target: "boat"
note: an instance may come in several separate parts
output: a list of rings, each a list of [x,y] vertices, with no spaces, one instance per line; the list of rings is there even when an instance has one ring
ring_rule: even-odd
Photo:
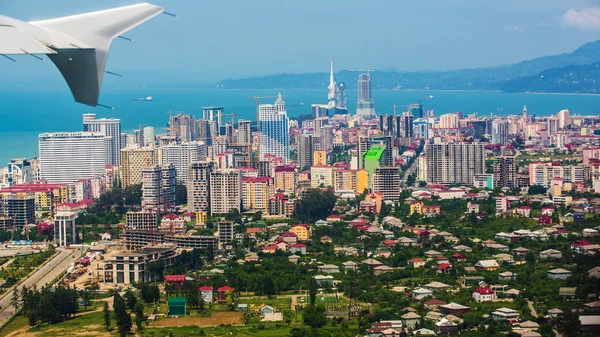
[[[149,102],[153,101],[153,97],[152,96],[148,96],[144,98],[134,98],[134,102]]]

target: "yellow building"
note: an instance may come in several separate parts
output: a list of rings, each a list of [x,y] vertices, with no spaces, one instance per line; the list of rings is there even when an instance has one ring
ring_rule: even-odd
[[[201,212],[196,212],[196,224],[200,225],[204,225],[207,223],[208,217],[208,213],[205,211],[199,211]]]
[[[323,150],[315,150],[313,156],[313,166],[324,166],[328,164],[327,161],[327,152]]]
[[[355,191],[360,194],[364,193],[365,190],[368,189],[369,183],[369,178],[368,171],[366,170],[360,170],[356,171],[356,184]]]
[[[409,215],[412,215],[416,213],[420,215],[424,214],[423,213],[423,207],[424,205],[422,201],[412,201],[410,205],[410,211]]]
[[[290,231],[298,236],[298,240],[303,241],[309,240],[312,236],[312,228],[309,226],[305,224],[298,224],[300,225],[295,225],[291,227]]]
[[[275,168],[274,179],[274,183],[276,191],[294,192],[296,186],[297,180],[297,176],[294,168],[287,166],[279,166]]]
[[[243,197],[242,201],[244,210],[254,210],[261,211],[266,214],[269,209],[269,200],[274,194],[273,178],[267,177],[260,177],[256,178],[248,177],[242,178],[242,189]]]
[[[157,164],[157,157],[155,149],[151,148],[136,148],[132,149],[121,149],[121,177],[122,187],[125,188],[132,185],[139,184],[142,182],[142,169],[153,166]]]

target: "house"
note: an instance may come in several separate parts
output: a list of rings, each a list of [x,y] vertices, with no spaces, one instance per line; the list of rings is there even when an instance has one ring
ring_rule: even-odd
[[[180,288],[186,281],[186,276],[184,275],[165,275],[164,277],[164,281],[168,284],[174,285],[175,287]]]
[[[563,314],[563,311],[561,309],[557,308],[553,308],[553,309],[548,310],[548,316],[555,318]]]
[[[454,246],[453,248],[455,251],[464,252],[472,252],[472,248],[468,246],[464,245],[456,245],[458,246]]]
[[[275,312],[275,310],[272,306],[268,305],[263,305],[259,310],[260,314],[262,315],[267,314],[271,314]]]
[[[435,332],[432,330],[426,328],[423,328],[412,331],[414,332],[411,333],[416,336],[420,336],[435,335]]]
[[[596,301],[592,302],[584,304],[584,309],[589,311],[596,312],[600,311],[600,301]]]
[[[516,323],[518,323],[519,318],[519,314],[516,310],[508,308],[502,307],[493,312],[492,313],[492,317],[494,320],[501,321],[506,321],[506,322],[511,324]]]
[[[101,235],[101,241],[110,241],[112,239],[112,235],[110,233],[106,232],[102,234]]]
[[[436,262],[438,265],[441,264],[449,264],[449,259],[444,256],[440,256],[436,257]]]
[[[327,286],[333,286],[334,277],[330,275],[315,275],[314,278],[317,284],[322,287]]]
[[[589,241],[585,240],[577,240],[571,244],[570,248],[578,253],[583,253],[585,250],[582,248],[586,246],[592,245]]]
[[[240,312],[244,312],[248,311],[248,304],[243,304],[241,303],[237,305],[236,311]]]
[[[298,254],[305,255],[307,250],[307,246],[305,244],[299,243],[295,243],[297,244],[292,244],[290,247],[290,252],[293,254]]]
[[[300,225],[295,225],[290,228],[290,232],[291,232],[297,235],[298,240],[303,241],[305,241],[311,239],[312,235],[312,227],[306,224],[298,224]]]
[[[300,256],[293,254],[288,257],[288,261],[291,263],[296,264],[300,260]]]
[[[418,289],[414,289],[411,293],[413,298],[419,300],[433,295],[433,291],[429,289],[421,288],[416,288]]]
[[[503,253],[499,254],[496,254],[492,256],[498,261],[503,262],[513,261],[513,256],[509,254]]]
[[[496,260],[480,260],[475,264],[475,268],[486,271],[494,271],[498,269],[500,267]]]
[[[224,286],[217,289],[218,301],[221,305],[222,304],[226,303],[227,299],[227,292],[233,292],[236,290],[232,287],[226,286]]]
[[[362,264],[366,264],[367,265],[371,268],[374,268],[382,265],[384,264],[372,258],[369,258],[362,261],[361,262]]]
[[[434,299],[426,301],[424,303],[425,308],[432,309],[438,308],[440,306],[446,304],[445,302],[440,300]]]
[[[185,316],[186,314],[186,298],[184,297],[177,297],[175,298],[170,298],[168,301],[168,315],[171,316]]]
[[[410,203],[410,209],[409,216],[416,214],[422,215],[423,214],[423,210],[424,204],[422,201],[414,201]]]
[[[452,268],[452,264],[448,263],[442,263],[437,266],[438,272],[439,273],[449,273],[449,272]]]
[[[408,261],[409,265],[414,266],[412,267],[417,268],[424,267],[426,263],[426,261],[422,259],[418,258],[413,258]]]
[[[566,279],[572,275],[571,271],[561,268],[556,268],[558,269],[549,270],[547,273],[548,277],[552,279]]]
[[[336,214],[332,214],[327,217],[326,220],[329,223],[333,223],[337,222],[342,221],[342,217],[341,216]]]
[[[600,333],[600,315],[581,315],[580,314],[579,319],[581,323],[581,327],[583,331],[594,333],[597,335]]]
[[[325,264],[317,267],[317,268],[319,272],[328,274],[339,273],[340,271],[338,266],[337,265],[329,264]]]
[[[462,262],[466,261],[466,256],[462,254],[458,253],[456,253],[452,255],[452,258],[457,262]]]
[[[561,259],[562,257],[562,252],[558,250],[552,249],[546,249],[548,250],[541,251],[539,254],[540,259]]]
[[[323,243],[332,243],[333,241],[331,237],[327,236],[323,236],[320,238],[320,242]]]
[[[513,272],[507,271],[498,274],[498,280],[505,281],[507,281],[516,280],[517,274]]]
[[[437,205],[426,205],[428,206],[423,206],[423,216],[428,217],[435,217],[441,215],[441,206]]]
[[[514,249],[513,248],[513,252],[518,256],[525,256],[530,250],[526,248],[522,247],[518,247]]]
[[[199,287],[199,291],[202,298],[204,302],[208,304],[213,302],[213,287],[209,286],[201,286],[203,287]]]
[[[395,269],[385,265],[381,265],[383,266],[379,266],[372,269],[374,270],[374,275],[380,275],[384,273],[391,272]]]
[[[516,216],[525,217],[529,217],[531,212],[531,208],[528,206],[521,206],[519,207],[514,209],[513,211],[513,215]]]
[[[451,288],[451,286],[447,284],[440,282],[435,281],[422,286],[426,289],[433,291],[446,290],[450,288]]]
[[[420,323],[421,317],[421,316],[413,312],[409,312],[401,316],[403,326],[409,329],[413,329]]]
[[[494,300],[496,298],[496,294],[495,293],[492,289],[488,288],[479,287],[474,290],[472,294],[473,299],[477,302],[485,302]]]
[[[577,287],[560,287],[559,290],[559,296],[568,297],[575,297],[576,295],[576,293]]]
[[[538,323],[528,320],[529,321],[521,322],[519,325],[523,332],[529,332],[535,330],[537,330],[540,326]]]
[[[298,234],[291,232],[286,232],[281,235],[281,239],[286,243],[290,244],[294,244],[298,242]]]
[[[446,334],[453,335],[458,333],[458,324],[455,323],[445,318],[443,318],[435,324],[435,329],[436,333]]]
[[[353,261],[345,261],[347,262],[343,262],[342,265],[344,269],[346,272],[350,271],[354,271],[358,270],[359,264]]]
[[[438,256],[442,256],[442,254],[441,253],[434,250],[430,250],[426,252],[425,251],[424,255],[429,258],[437,258]]]
[[[480,210],[480,206],[481,205],[469,202],[467,204],[467,212],[465,213],[469,214],[473,213],[475,214],[479,214]]]
[[[465,306],[457,303],[452,302],[444,305],[441,305],[440,307],[442,311],[445,315],[453,314],[462,314],[466,313],[470,311],[470,307]]]

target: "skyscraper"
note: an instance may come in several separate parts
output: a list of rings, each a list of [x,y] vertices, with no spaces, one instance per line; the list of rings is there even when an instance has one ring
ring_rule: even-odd
[[[382,193],[385,200],[398,200],[400,196],[401,190],[400,184],[401,184],[400,172],[398,167],[379,167],[374,169],[373,178],[372,180],[373,192]]]
[[[492,143],[497,144],[506,145],[508,142],[508,133],[509,121],[499,118],[497,118],[492,121]]]
[[[314,159],[314,151],[315,149],[313,139],[313,135],[309,134],[302,134],[298,136],[298,165],[301,170],[307,167],[312,166]]]
[[[142,169],[154,166],[158,162],[157,158],[156,149],[152,148],[134,148],[130,149],[125,149],[121,150],[121,172],[120,170],[122,188],[125,188],[132,185],[139,184],[142,182]]]
[[[240,144],[250,144],[252,139],[252,134],[251,121],[249,120],[245,120],[241,119],[239,120],[238,121],[238,132],[237,143]]]
[[[211,162],[196,162],[191,164],[188,173],[187,189],[188,207],[194,212],[210,212],[210,175],[215,165]]]
[[[210,173],[210,204],[211,214],[225,214],[234,209],[241,211],[242,201],[242,185],[241,172],[237,169],[220,169]]]
[[[113,164],[117,165],[120,164],[120,150],[124,147],[121,141],[121,124],[120,119],[116,119],[112,118],[108,119],[106,118],[96,119],[96,114],[83,114],[83,132],[92,132],[101,133],[109,138],[108,157],[107,164]]]
[[[328,109],[335,109],[337,106],[337,86],[333,71],[333,63],[331,60],[330,71],[330,80],[328,88],[329,89],[328,98]]]
[[[69,184],[81,179],[90,178],[104,174],[108,158],[108,148],[110,144],[110,138],[101,133],[81,132],[74,132],[72,133],[43,133],[39,135],[39,149],[40,175],[42,179],[46,179],[48,183],[65,183]]]
[[[472,185],[474,180],[475,175],[485,173],[485,154],[484,145],[479,143],[441,143],[437,144],[426,144],[427,183],[432,184],[461,184]]]
[[[505,187],[512,188],[516,187],[516,182],[517,170],[515,158],[514,156],[501,156],[495,158],[493,164],[493,178],[495,187]]]
[[[155,132],[154,127],[150,126],[147,126],[143,128],[143,146],[147,147],[149,146],[153,146],[155,142]]]
[[[409,106],[409,110],[415,118],[424,118],[423,106],[420,104],[412,104],[410,105]]]
[[[523,111],[523,120],[525,120],[525,122],[528,118],[528,111],[526,106],[524,106]]]
[[[206,160],[208,152],[207,145],[203,142],[185,142],[180,144],[172,144],[161,147],[162,156],[161,157],[161,164],[172,164],[175,166],[177,173],[177,181],[184,185],[187,183],[188,175],[188,169],[191,163]]]
[[[357,110],[356,115],[363,117],[374,117],[375,115],[374,103],[371,94],[371,78],[369,73],[364,74],[360,74],[358,82],[358,95]]]
[[[406,144],[406,142],[410,143],[414,137],[413,126],[413,115],[409,110],[396,117],[396,137],[402,139]]]
[[[289,139],[289,119],[285,107],[285,103],[279,93],[275,104],[262,104],[259,106],[260,132],[260,160],[264,160],[266,154],[271,154],[277,157],[283,158],[284,163],[287,163],[289,155],[288,153]]]
[[[175,137],[179,140],[183,142],[187,142],[191,141],[196,140],[196,125],[194,116],[187,114],[178,114],[176,115],[171,115],[169,123],[169,135]]]
[[[151,209],[161,213],[173,211],[174,209],[176,201],[175,197],[176,179],[176,173],[175,166],[171,164],[166,165],[149,167],[142,169],[142,208]]]

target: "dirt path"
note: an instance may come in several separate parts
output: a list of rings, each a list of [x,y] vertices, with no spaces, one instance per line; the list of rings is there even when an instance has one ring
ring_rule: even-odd
[[[150,325],[150,327],[175,327],[188,326],[211,327],[222,325],[222,324],[227,325],[229,324],[234,325],[243,325],[242,316],[243,318],[243,313],[239,312],[214,312],[211,317],[189,317],[169,318],[161,319]]]
[[[532,302],[529,300],[527,300],[528,306],[533,316],[537,318],[538,316],[537,312],[534,307]]]

